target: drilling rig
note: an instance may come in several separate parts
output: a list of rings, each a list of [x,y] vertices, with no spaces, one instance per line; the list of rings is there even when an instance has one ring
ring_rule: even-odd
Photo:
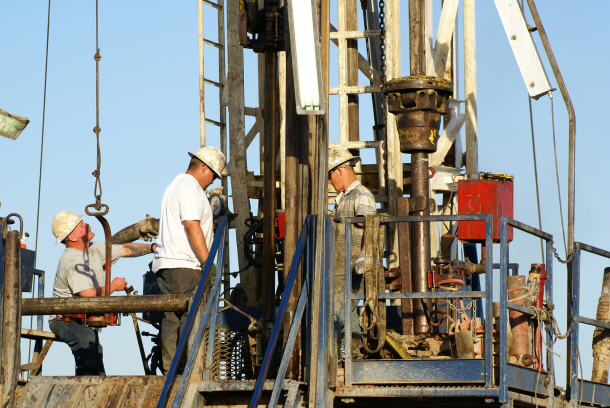
[[[125,406],[158,407],[357,407],[382,406],[566,407],[610,405],[608,378],[610,314],[606,268],[596,319],[584,317],[579,309],[581,254],[585,252],[610,259],[610,252],[574,240],[575,113],[534,1],[494,0],[529,96],[535,100],[556,91],[543,66],[548,63],[569,115],[568,225],[566,260],[559,259],[552,234],[514,219],[515,178],[510,174],[480,171],[478,156],[475,0],[444,0],[436,23],[431,0],[336,0],[336,16],[329,0],[198,0],[201,148],[216,141],[231,163],[219,189],[207,192],[217,223],[213,245],[195,296],[157,294],[154,275],[146,278],[144,296],[107,297],[92,305],[77,299],[60,303],[51,298],[23,299],[16,287],[30,288],[33,276],[45,277],[30,261],[32,254],[19,246],[20,232],[8,225],[16,223],[17,213],[3,218],[0,257],[3,323],[2,340],[2,403],[19,407]],[[146,376],[44,377],[41,364],[55,337],[42,329],[43,314],[147,312],[145,320],[158,324],[163,312],[181,311],[189,315],[172,367],[157,377],[141,349]],[[373,194],[378,213],[364,217],[336,217],[328,212],[341,198],[329,182],[328,151],[346,148],[352,155],[367,158],[353,167],[357,180]],[[543,262],[533,258],[527,274],[509,257],[509,247],[520,232],[541,240]],[[590,382],[579,377],[579,324],[595,325],[593,377]],[[563,334],[553,313],[554,265],[566,264],[568,317]],[[352,229],[365,228],[363,291],[352,290],[356,276],[351,263]],[[159,220],[149,217],[111,237],[115,243],[155,237]],[[556,384],[554,341],[567,338],[566,384]],[[37,339],[33,361],[17,368],[20,337]],[[39,316],[38,331],[7,324],[23,315]],[[344,277],[342,299],[345,316],[336,316],[336,276]],[[258,107],[245,106],[245,85],[258,88]],[[217,15],[218,38],[205,38],[203,25]],[[401,66],[401,41],[408,39],[408,76]],[[244,64],[244,53],[256,53],[257,77]],[[260,150],[260,175],[254,175],[249,150]],[[362,336],[362,349],[354,356],[353,351],[354,329]],[[210,104],[205,85],[218,88],[219,100]],[[360,124],[365,114],[373,118],[372,132]],[[177,373],[178,360],[189,353],[184,373]],[[214,59],[218,72],[206,72],[205,60]],[[230,269],[229,252],[236,253],[238,268]],[[355,305],[360,321],[352,322],[349,305]],[[206,126],[216,126],[218,137],[206,135]],[[344,257],[344,270],[337,270],[336,256]],[[401,23],[400,13],[408,13],[408,26]],[[246,116],[255,119],[252,128],[246,128]],[[229,240],[229,229],[235,229],[235,240]],[[336,236],[340,224],[346,237]],[[260,146],[251,145],[258,134]],[[30,372],[27,381],[18,373]]]

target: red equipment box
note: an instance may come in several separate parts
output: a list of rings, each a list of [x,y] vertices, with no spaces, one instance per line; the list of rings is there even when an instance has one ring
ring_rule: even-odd
[[[493,218],[493,243],[500,243],[500,216],[513,217],[513,184],[512,180],[498,179],[480,180],[467,179],[458,181],[458,215],[486,214],[492,214]],[[485,221],[458,221],[458,239],[463,242],[470,243],[485,243]],[[508,226],[508,242],[512,241],[513,237],[513,227]]]

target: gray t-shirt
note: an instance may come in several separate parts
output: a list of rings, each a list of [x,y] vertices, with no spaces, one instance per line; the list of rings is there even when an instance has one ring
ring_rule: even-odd
[[[53,288],[53,297],[79,297],[77,294],[81,291],[96,287],[103,287],[105,283],[105,273],[103,266],[105,263],[105,245],[101,243],[91,242],[88,253],[72,248],[67,248],[59,261]],[[123,250],[122,245],[112,245],[112,263],[114,264],[122,255]]]

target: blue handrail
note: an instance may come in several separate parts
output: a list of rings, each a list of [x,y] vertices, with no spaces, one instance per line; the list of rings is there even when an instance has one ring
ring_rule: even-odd
[[[219,222],[208,258],[203,271],[201,279],[191,305],[183,333],[182,332],[177,349],[161,393],[157,408],[165,408],[167,404],[176,373],[178,364],[186,347],[188,337],[193,327],[194,321],[201,302],[206,285],[213,263],[214,258],[218,253],[217,260],[218,267],[217,269],[215,279],[206,307],[206,312],[211,309],[211,302],[217,297],[219,289],[219,284],[224,271],[224,257],[225,239],[227,227],[227,217],[220,217]],[[181,380],[179,388],[174,399],[174,406],[179,405],[184,394],[186,382],[190,373],[196,353],[191,352]],[[198,333],[205,330],[210,313],[204,313],[204,317],[200,323]],[[198,345],[193,344],[192,350],[196,350],[202,341],[200,339]],[[196,340],[200,336],[196,336]]]
[[[305,247],[306,238],[312,227],[314,216],[308,215],[302,228],[290,269],[275,322],[273,328],[271,336],[264,358],[261,370],[255,386],[253,396],[249,407],[254,408],[258,406],[271,361],[272,356],[275,348],[284,316],[294,284]],[[306,269],[306,273],[295,315],[290,330],[288,339],[272,395],[272,400],[267,407],[271,408],[276,406],[280,388],[286,371],[288,360],[292,350],[307,298],[307,292],[309,272],[312,265],[308,265]]]

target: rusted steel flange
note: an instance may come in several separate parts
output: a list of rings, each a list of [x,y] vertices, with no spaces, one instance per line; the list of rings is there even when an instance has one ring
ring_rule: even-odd
[[[425,76],[412,76],[393,79],[384,85],[384,93],[387,98],[388,110],[396,116],[396,123],[399,135],[401,152],[408,153],[419,151],[428,152],[436,152],[441,116],[447,113],[448,99],[452,96],[453,82],[440,78]]]

